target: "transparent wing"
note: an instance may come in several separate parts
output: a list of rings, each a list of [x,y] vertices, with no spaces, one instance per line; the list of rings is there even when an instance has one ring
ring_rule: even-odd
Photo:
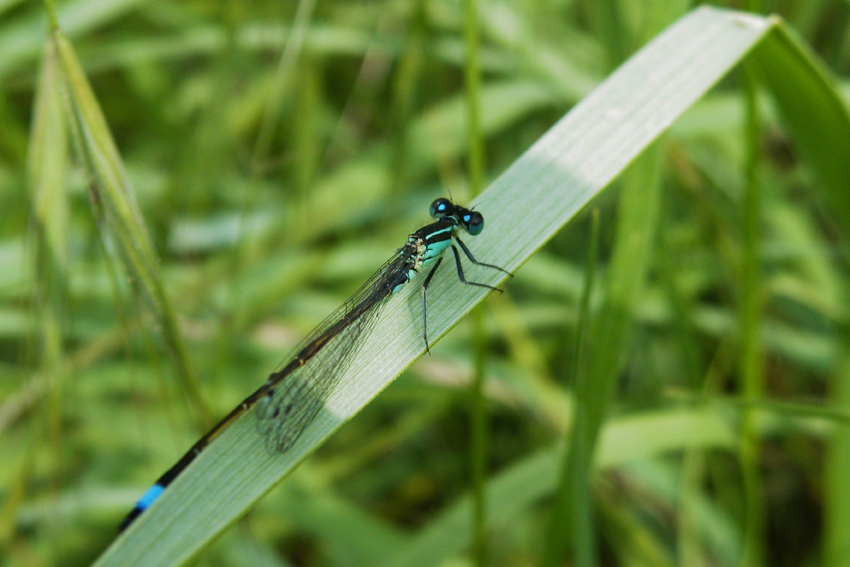
[[[289,449],[315,417],[337,384],[347,364],[372,329],[386,300],[396,287],[406,281],[413,252],[406,247],[398,251],[342,305],[313,330],[296,349],[286,366],[273,373],[265,384],[245,399],[187,451],[180,460],[161,476],[137,503],[121,524],[122,531],[150,506],[168,485],[223,431],[240,416],[255,407],[260,431],[265,435],[266,445],[270,451],[282,453]]]
[[[270,377],[257,401],[255,413],[258,419],[258,427],[265,438],[268,449],[273,452],[285,452],[295,443],[303,431],[314,419],[338,384],[343,371],[371,331],[388,297],[407,271],[408,256],[402,248],[380,268],[344,303],[312,331],[299,345],[289,363]]]

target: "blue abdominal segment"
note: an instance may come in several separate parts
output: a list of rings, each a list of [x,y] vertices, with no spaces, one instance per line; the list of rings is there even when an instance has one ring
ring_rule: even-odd
[[[144,510],[151,506],[156,499],[164,492],[164,488],[158,484],[155,484],[149,488],[139,500],[135,506],[141,510]]]
[[[122,531],[128,526],[141,514],[154,503],[159,496],[164,492],[165,488],[162,484],[156,483],[147,490],[131,511],[124,519],[120,525],[119,530]]]

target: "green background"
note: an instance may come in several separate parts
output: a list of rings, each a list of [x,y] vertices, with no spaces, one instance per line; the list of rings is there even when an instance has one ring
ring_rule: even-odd
[[[73,45],[113,134],[152,246],[175,327],[130,267],[77,158],[69,133],[36,128],[34,102],[48,31],[43,4],[0,2],[0,487],[0,565],[87,565],[98,556],[135,500],[210,424],[255,389],[309,330],[335,308],[425,221],[430,200],[449,194],[461,204],[471,200],[466,102],[465,5],[456,1],[312,2],[68,2],[57,5],[58,23]],[[477,325],[468,317],[308,459],[240,524],[201,555],[201,565],[372,565],[409,547],[422,565],[472,562],[465,546],[448,560],[422,536],[439,524],[471,487],[469,385],[477,357],[486,361],[487,481],[521,464],[528,474],[487,503],[495,517],[522,490],[540,489],[531,504],[487,526],[486,561],[494,565],[531,565],[560,560],[556,539],[567,540],[567,562],[613,565],[844,565],[850,557],[849,457],[847,443],[846,204],[823,186],[837,183],[811,164],[839,162],[830,137],[847,137],[843,123],[817,124],[818,108],[800,115],[825,142],[800,151],[762,88],[772,79],[735,71],[680,119],[623,180],[592,202],[599,213],[598,241],[591,237],[591,214],[582,213],[504,283],[505,294],[488,298]],[[480,137],[484,186],[494,179],[626,58],[692,7],[685,2],[622,2],[479,2],[477,49],[481,70]],[[648,457],[618,459],[604,453],[590,478],[588,522],[552,520],[555,488],[531,486],[552,464],[532,460],[540,452],[558,454],[569,436],[576,379],[623,434],[664,447]],[[781,14],[833,75],[846,76],[850,59],[850,3],[805,1],[752,6],[755,11]],[[627,225],[652,236],[645,267],[629,275],[611,265]],[[603,352],[615,369],[574,363],[577,330],[584,329],[584,351]],[[624,287],[641,291],[625,313],[613,319],[605,300]],[[596,280],[586,315],[581,308],[589,248]],[[622,323],[629,332],[612,341],[599,319]],[[627,199],[629,183],[649,187],[646,200]],[[567,509],[583,510],[572,494]],[[788,68],[777,60],[774,78]]]

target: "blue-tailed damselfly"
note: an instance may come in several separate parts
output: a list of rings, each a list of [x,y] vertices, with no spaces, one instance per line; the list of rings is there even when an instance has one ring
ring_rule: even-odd
[[[157,499],[169,484],[231,423],[254,407],[259,426],[270,451],[282,453],[289,449],[313,420],[337,384],[342,372],[372,329],[386,300],[425,268],[433,265],[422,283],[423,338],[428,351],[426,291],[443,258],[442,253],[450,247],[455,259],[459,281],[465,284],[501,291],[489,285],[466,280],[456,243],[473,264],[509,273],[498,266],[477,261],[458,235],[461,229],[471,235],[478,235],[484,227],[484,217],[478,212],[454,204],[448,199],[440,198],[431,203],[430,214],[436,221],[411,233],[406,243],[341,306],[312,331],[296,348],[294,357],[281,369],[273,373],[264,384],[241,403],[205,435],[145,493],[121,524],[122,531]]]

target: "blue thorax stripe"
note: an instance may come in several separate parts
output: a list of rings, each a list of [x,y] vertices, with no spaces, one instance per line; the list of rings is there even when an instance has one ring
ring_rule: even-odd
[[[425,235],[424,239],[429,242],[443,240],[450,238],[454,227],[448,225],[448,227],[438,230],[432,232],[426,235]]]

